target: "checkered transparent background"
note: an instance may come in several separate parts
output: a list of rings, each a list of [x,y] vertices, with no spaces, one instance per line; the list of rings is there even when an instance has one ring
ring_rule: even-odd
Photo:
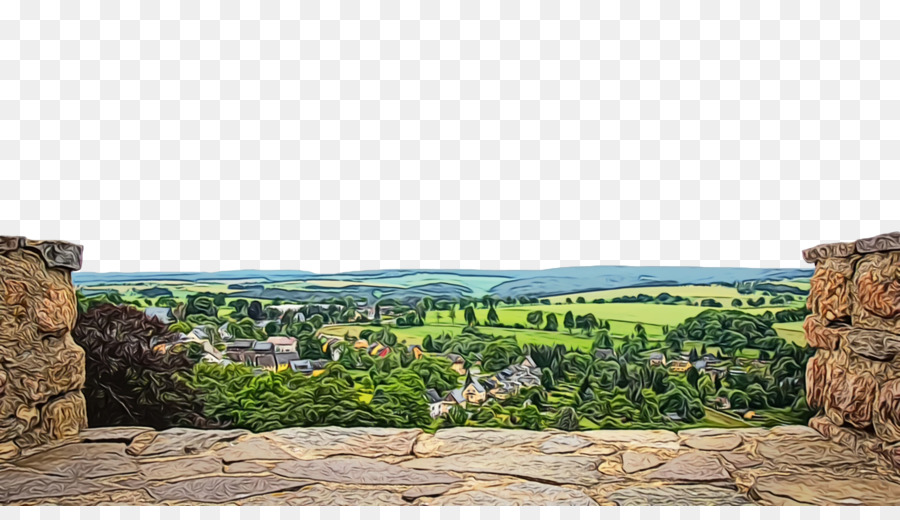
[[[900,229],[900,123],[900,5],[895,2],[631,2],[321,2],[48,2],[0,1],[0,233],[84,243],[86,271],[216,270],[242,268],[288,268],[327,272],[377,268],[536,268],[591,264],[801,266],[800,250],[824,241],[847,240]],[[138,516],[155,520],[170,515],[151,508]],[[28,510],[8,510],[13,519],[34,517]]]

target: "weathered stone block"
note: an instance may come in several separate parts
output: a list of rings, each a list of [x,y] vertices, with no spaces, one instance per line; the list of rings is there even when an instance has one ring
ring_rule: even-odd
[[[802,251],[802,255],[805,261],[809,263],[816,263],[831,258],[849,257],[856,252],[856,243],[852,242],[848,243],[834,243],[822,244]]]
[[[893,232],[869,238],[860,239],[855,242],[855,248],[857,252],[861,253],[880,252],[896,250],[900,250],[900,232]]]
[[[887,331],[900,334],[900,251],[883,253],[870,253],[859,260],[851,283],[851,319],[854,327]]]
[[[816,263],[816,271],[810,281],[810,289],[807,306],[813,314],[821,317],[826,323],[847,319],[851,313],[851,280],[853,273],[853,258],[828,258]]]
[[[81,246],[54,241],[31,241],[21,237],[0,237],[0,443],[11,442],[23,447],[73,435],[86,425],[85,402],[79,391],[85,382],[84,351],[69,336],[77,317],[76,301],[70,271],[81,266]]]
[[[868,372],[857,372],[849,370],[847,366],[834,363],[828,372],[829,381],[825,401],[825,408],[826,416],[839,425],[845,423],[861,428],[865,428],[871,425],[876,388],[876,382],[874,376]]]
[[[841,338],[839,343],[847,346],[850,351],[869,359],[879,361],[892,361],[900,351],[900,335],[875,330],[851,328],[838,329],[837,335]]]
[[[828,362],[831,355],[827,350],[823,352],[818,352],[807,362],[806,381],[806,388],[807,402],[811,408],[822,408],[824,405],[828,382]]]
[[[841,333],[845,331],[845,327],[829,327],[826,321],[821,317],[815,314],[806,317],[803,326],[808,345],[819,349],[834,350],[839,347],[841,339]]]

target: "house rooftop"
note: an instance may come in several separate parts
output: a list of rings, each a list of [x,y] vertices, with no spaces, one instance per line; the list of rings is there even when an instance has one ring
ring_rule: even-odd
[[[442,401],[440,396],[435,389],[427,389],[425,393],[425,397],[427,402],[431,404],[436,403]]]
[[[274,345],[270,342],[258,342],[253,346],[253,350],[256,351],[266,352],[274,350]]]
[[[273,336],[266,339],[266,342],[270,343],[274,345],[293,345],[297,343],[297,339],[292,337],[282,336]]]
[[[244,350],[252,348],[255,345],[256,341],[252,339],[235,339],[227,345],[227,348],[231,350]]]
[[[465,398],[462,394],[462,389],[455,389],[450,391],[447,395],[444,400],[451,402],[461,403],[465,402]]]
[[[295,351],[291,351],[293,352],[276,353],[275,357],[279,365],[282,364],[288,363],[292,361],[299,360],[299,354]]]

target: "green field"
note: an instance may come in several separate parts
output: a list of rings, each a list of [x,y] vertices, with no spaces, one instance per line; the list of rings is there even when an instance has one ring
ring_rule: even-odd
[[[790,322],[788,323],[777,323],[772,326],[778,334],[778,335],[787,341],[792,342],[800,346],[806,346],[807,342],[805,337],[805,333],[803,329],[803,322]]]
[[[732,300],[736,298],[745,302],[749,298],[755,298],[762,294],[740,294],[734,287],[714,285],[684,285],[682,286],[654,286],[601,290],[555,296],[548,298],[552,304],[564,304],[568,300],[576,301],[577,297],[582,297],[588,302],[598,299],[610,300],[619,297],[645,295],[656,297],[663,293],[667,293],[673,296],[679,296],[698,301],[704,299],[711,298],[721,303],[727,307],[731,306]]]
[[[534,344],[543,344],[548,345],[563,344],[569,347],[587,350],[591,347],[593,339],[580,336],[576,334],[570,335],[562,330],[556,332],[479,326],[478,331],[497,336],[514,336],[519,345]],[[424,326],[407,328],[397,327],[392,328],[391,332],[397,336],[398,342],[406,342],[406,344],[421,344],[425,336],[436,337],[446,333],[452,336],[460,334],[464,328],[462,324],[429,324]],[[368,325],[345,325],[327,325],[320,328],[321,333],[334,336],[343,336],[347,333],[358,338],[360,332],[367,329],[375,331],[381,327]]]
[[[581,303],[553,305],[499,306],[496,309],[500,323],[509,326],[518,324],[534,329],[527,321],[528,314],[534,311],[544,312],[544,325],[548,313],[556,314],[560,330],[564,328],[564,316],[569,310],[576,316],[591,313],[599,320],[610,321],[611,335],[621,337],[634,333],[634,325],[639,323],[643,324],[649,337],[659,339],[663,337],[663,326],[674,326],[711,308],[687,305],[667,305],[652,303]],[[426,324],[450,323],[447,311],[437,312],[433,311],[426,316]],[[778,307],[740,308],[739,310],[752,314],[761,314],[767,311],[776,312],[797,307]],[[477,320],[482,324],[486,321],[488,309],[475,310]],[[457,311],[456,322],[461,322],[463,318],[461,311]]]

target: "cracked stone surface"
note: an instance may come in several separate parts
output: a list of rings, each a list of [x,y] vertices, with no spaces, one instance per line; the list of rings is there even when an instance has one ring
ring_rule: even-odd
[[[353,428],[294,428],[258,434],[242,430],[210,431],[180,429],[158,432],[133,428],[90,429],[64,443],[31,449],[0,465],[0,503],[11,505],[190,505],[194,504],[311,505],[784,505],[900,505],[900,474],[887,459],[828,440],[807,426],[733,430],[563,432],[459,428],[428,434],[415,429]]]

